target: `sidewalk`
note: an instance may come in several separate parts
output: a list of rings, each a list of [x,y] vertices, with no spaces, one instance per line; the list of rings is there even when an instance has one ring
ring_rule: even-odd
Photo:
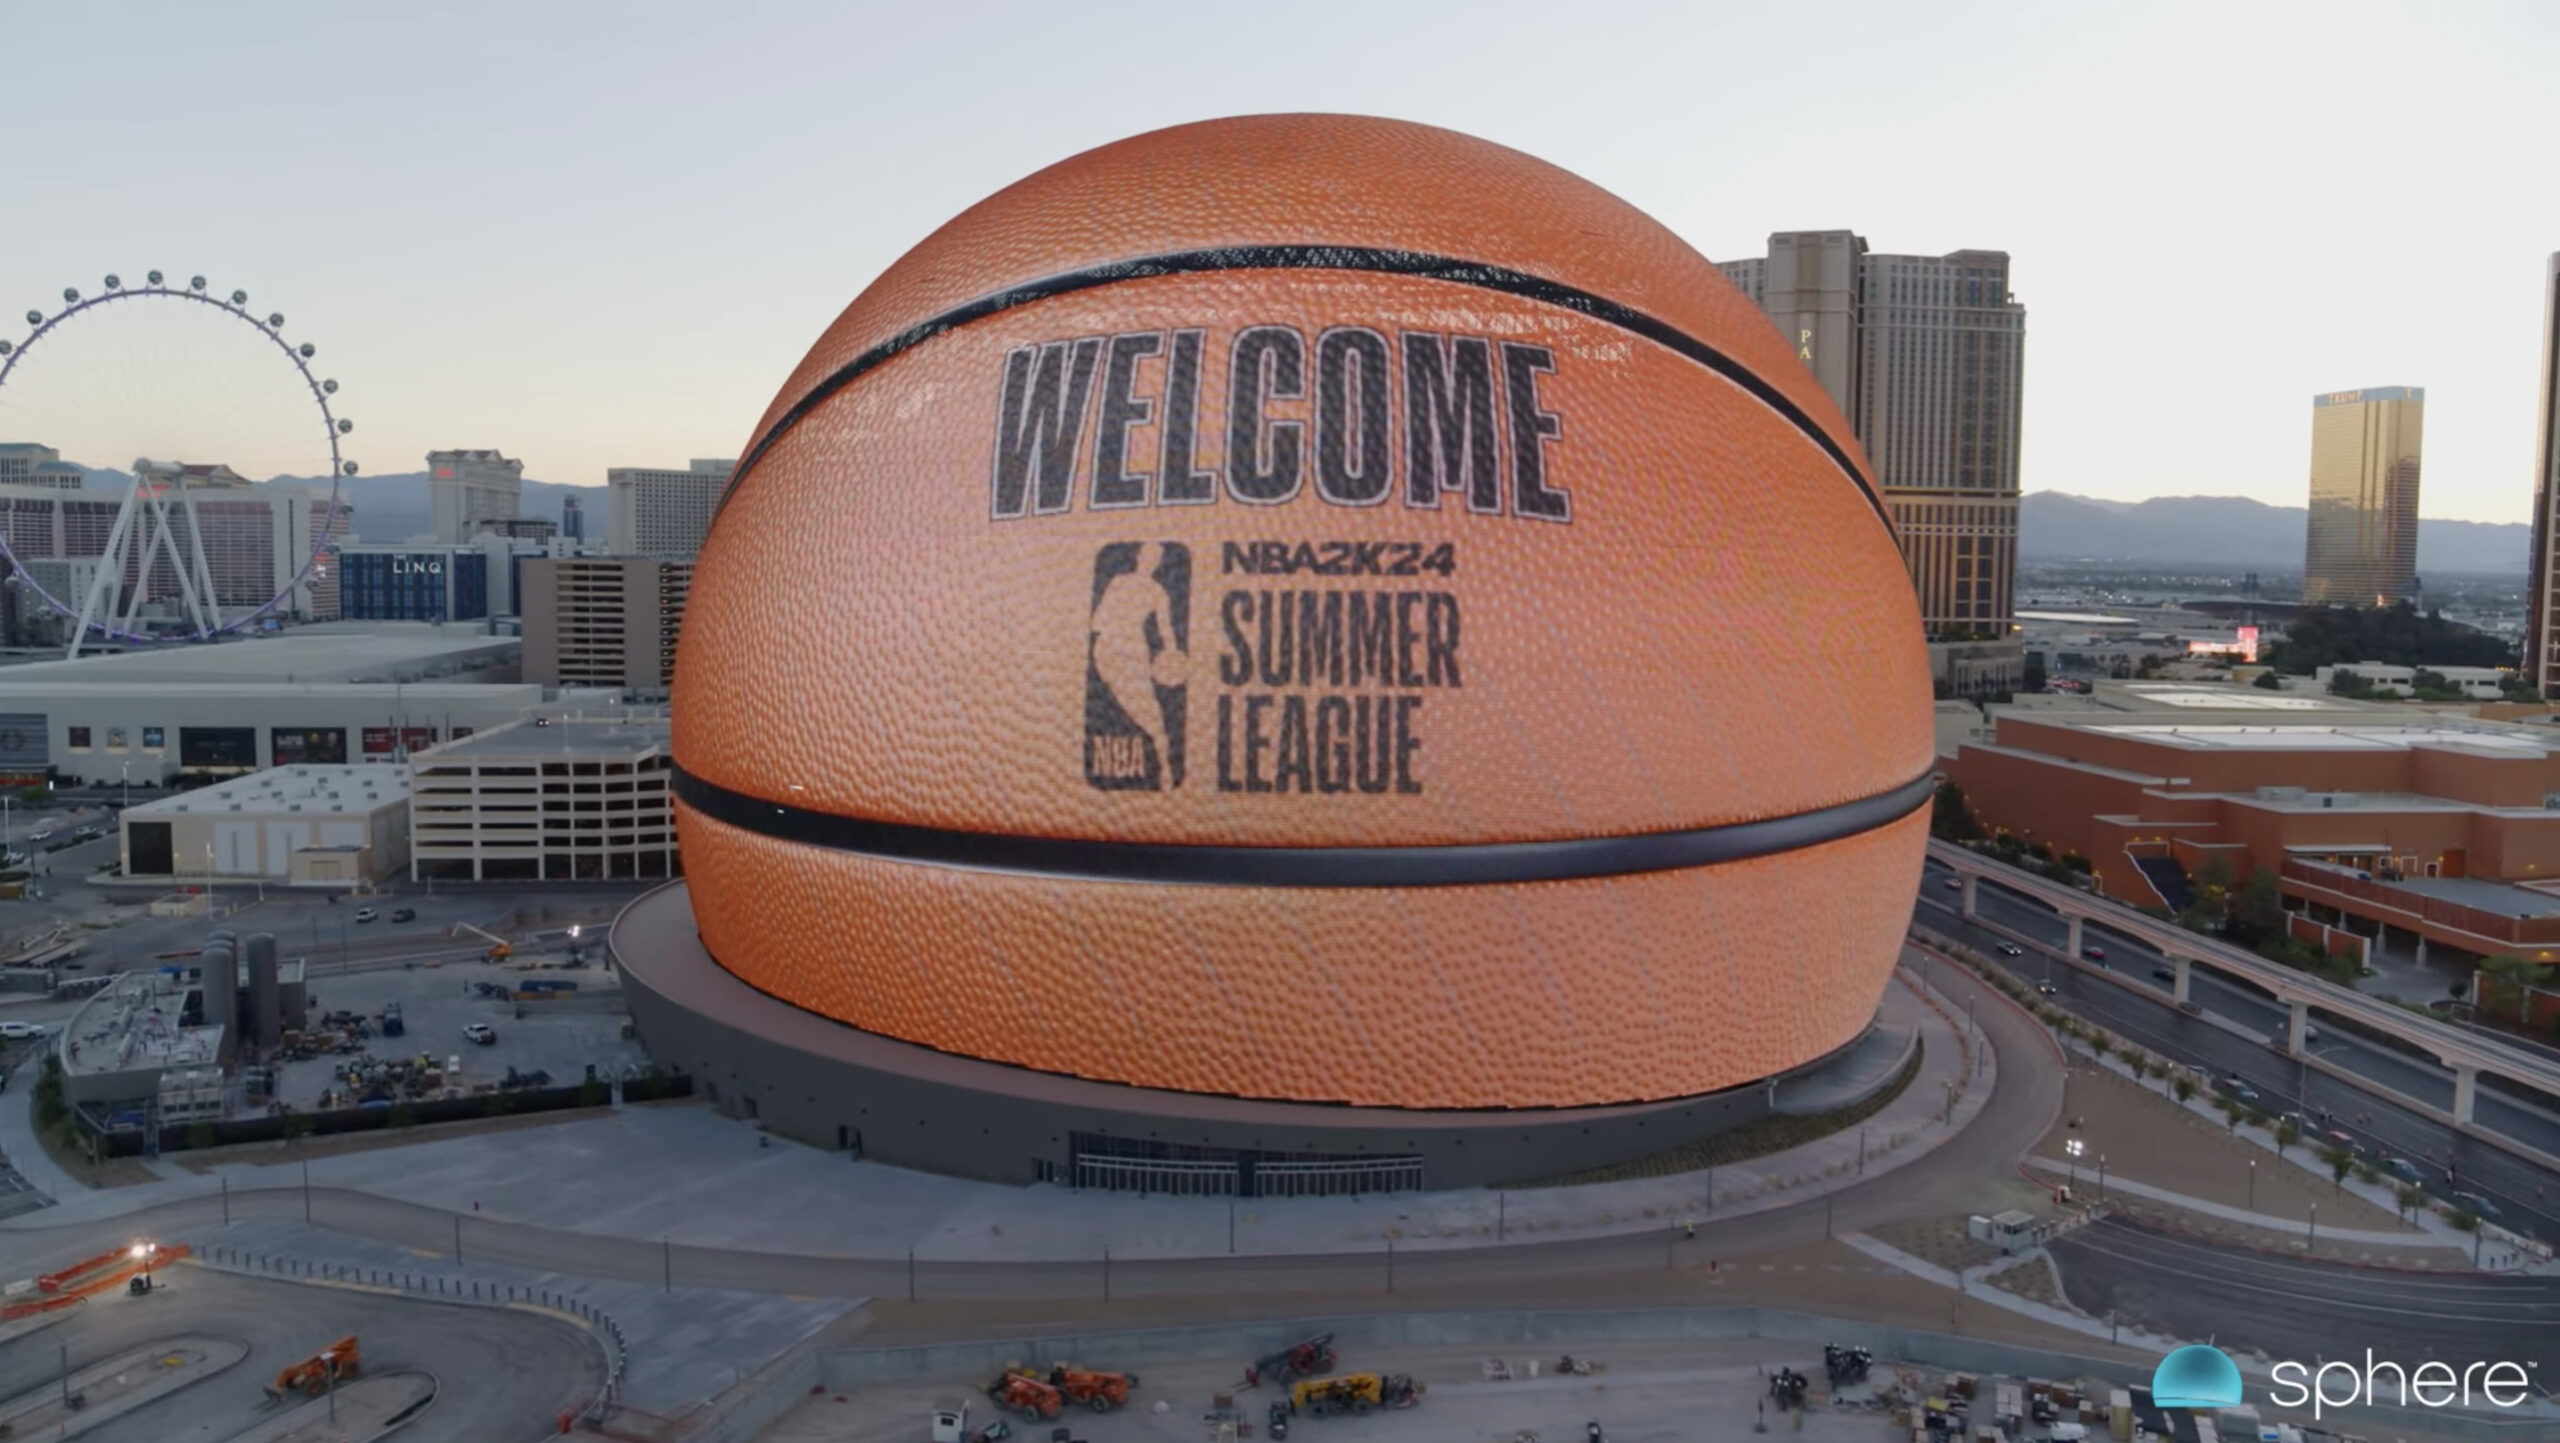
[[[1989,1049],[1959,1037],[1964,1019],[1904,970],[1888,993],[1887,1020],[1918,1028],[1927,1042],[1919,1072],[1901,1095],[1862,1124],[1779,1154],[1701,1173],[1568,1187],[1288,1199],[1171,1198],[982,1183],[903,1170],[778,1141],[700,1107],[629,1108],[575,1121],[308,1160],[312,1186],[366,1192],[454,1212],[591,1233],[714,1248],[895,1258],[912,1248],[921,1261],[1041,1261],[1112,1256],[1126,1259],[1330,1253],[1377,1247],[1452,1248],[1667,1230],[1685,1219],[1703,1224],[1795,1205],[1913,1162],[1964,1129],[1983,1108],[1999,1077]],[[231,1163],[205,1173],[103,1192],[65,1192],[61,1206],[0,1226],[0,1233],[115,1216],[134,1209],[216,1191],[299,1187],[304,1157],[278,1149],[267,1163]]]
[[[41,1051],[28,1056],[9,1077],[7,1089],[0,1091],[0,1158],[33,1188],[54,1201],[90,1191],[88,1185],[74,1178],[53,1161],[37,1138],[33,1117],[35,1081],[41,1076]]]

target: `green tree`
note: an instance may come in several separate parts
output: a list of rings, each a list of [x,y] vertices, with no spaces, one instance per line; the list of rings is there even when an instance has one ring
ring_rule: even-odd
[[[2231,934],[2235,940],[2251,946],[2284,935],[2285,915],[2276,873],[2263,867],[2254,869],[2249,879],[2234,896],[2229,911]]]
[[[2173,1087],[2179,1102],[2183,1104],[2192,1101],[2198,1089],[2192,1078],[2182,1075],[2175,1079]]]
[[[2283,683],[2278,673],[2271,669],[2260,673],[2251,682],[2253,688],[2272,691],[2280,691],[2284,689]]]
[[[2481,1220],[2478,1214],[2467,1206],[2457,1206],[2448,1215],[2447,1220],[2451,1226],[2462,1232],[2473,1232],[2478,1230],[2481,1225]]]
[[[2101,1032],[2092,1035],[2088,1040],[2093,1053],[2100,1061],[2104,1061],[2115,1048],[2114,1040],[2105,1033]]]
[[[2369,689],[2360,674],[2345,668],[2338,668],[2332,671],[2327,690],[2334,695],[2351,698],[2360,698],[2370,695]]]
[[[1940,840],[1960,842],[1978,840],[1983,834],[1982,828],[1967,803],[1962,789],[1951,781],[1940,781],[1934,793],[1931,828],[1932,836]]]
[[[2330,1168],[2336,1188],[2342,1192],[2344,1180],[2355,1167],[2356,1160],[2352,1151],[2343,1147],[2327,1146],[2318,1150],[2318,1156]]]
[[[2395,1186],[2394,1195],[2398,1213],[2404,1221],[2425,1201],[2424,1189],[2414,1184],[2403,1183]]]
[[[211,1122],[199,1121],[190,1126],[185,1132],[185,1146],[190,1150],[200,1150],[214,1147],[218,1141],[218,1131]]]
[[[2222,1113],[2230,1130],[2236,1132],[2246,1112],[2245,1106],[2226,1093],[2216,1096],[2215,1105]]]
[[[2279,1156],[2283,1156],[2286,1149],[2300,1139],[2300,1128],[2293,1120],[2286,1118],[2278,1121],[2273,1134]]]

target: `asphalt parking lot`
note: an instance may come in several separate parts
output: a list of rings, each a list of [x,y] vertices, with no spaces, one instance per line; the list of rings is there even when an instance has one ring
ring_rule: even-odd
[[[578,1082],[591,1063],[603,1077],[647,1061],[642,1046],[619,1036],[624,1013],[617,974],[602,966],[526,970],[505,964],[457,963],[331,975],[316,966],[307,982],[313,1023],[325,1012],[344,1010],[375,1016],[390,1002],[400,1003],[406,1032],[399,1038],[376,1036],[361,1041],[362,1050],[383,1059],[430,1055],[442,1060],[459,1057],[466,1082],[497,1081],[512,1067],[522,1072],[547,1071],[558,1086]],[[294,1107],[313,1107],[348,1056],[325,1054],[278,1067],[277,1096]],[[529,980],[576,983],[575,992],[554,1001],[494,1002],[475,993],[479,983],[519,986]],[[466,1041],[465,1030],[484,1023],[496,1033],[493,1044]]]
[[[267,1417],[262,1389],[278,1370],[347,1334],[358,1336],[366,1374],[423,1368],[442,1383],[436,1403],[398,1434],[404,1443],[526,1443],[552,1436],[558,1413],[590,1400],[601,1378],[601,1351],[587,1335],[572,1325],[521,1311],[408,1301],[355,1290],[248,1279],[179,1264],[157,1275],[162,1286],[142,1298],[111,1291],[78,1306],[59,1325],[0,1344],[0,1399],[55,1385],[66,1346],[71,1368],[186,1334],[236,1340],[250,1349],[244,1362],[85,1433],[95,1443],[220,1443]]]

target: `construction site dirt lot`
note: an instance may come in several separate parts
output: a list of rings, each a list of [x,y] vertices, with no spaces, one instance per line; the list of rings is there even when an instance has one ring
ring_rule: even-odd
[[[403,1443],[528,1443],[553,1436],[559,1413],[591,1401],[603,1375],[600,1349],[586,1333],[566,1322],[510,1309],[429,1304],[356,1290],[249,1279],[182,1264],[158,1272],[154,1291],[137,1298],[117,1289],[66,1311],[62,1323],[0,1343],[0,1400],[58,1385],[66,1346],[71,1369],[183,1335],[232,1340],[248,1346],[248,1356],[236,1365],[82,1434],[93,1443],[221,1443],[282,1411],[266,1405],[263,1388],[281,1369],[348,1334],[359,1336],[366,1376],[423,1370],[439,1380],[438,1399],[398,1434]]]
[[[1586,1425],[1597,1421],[1611,1440],[1748,1437],[1767,1387],[1765,1372],[1783,1365],[1819,1376],[1822,1356],[1783,1344],[1690,1343],[1603,1346],[1594,1359],[1603,1370],[1591,1376],[1557,1376],[1555,1355],[1539,1357],[1540,1377],[1526,1377],[1529,1356],[1509,1357],[1512,1381],[1487,1381],[1482,1352],[1430,1349],[1341,1358],[1337,1372],[1409,1373],[1427,1385],[1427,1395],[1411,1410],[1318,1418],[1301,1413],[1291,1424],[1291,1443],[1511,1443],[1527,1430],[1544,1443],[1584,1443]],[[1010,1417],[1016,1439],[1045,1440],[1059,1423],[1090,1443],[1197,1443],[1214,1393],[1228,1393],[1260,1441],[1270,1403],[1284,1394],[1275,1385],[1241,1389],[1242,1360],[1203,1360],[1138,1367],[1141,1383],[1128,1409],[1100,1415],[1072,1407],[1056,1421],[1029,1425]],[[973,1429],[998,1416],[981,1390],[986,1378],[885,1385],[813,1396],[757,1437],[757,1443],[905,1443],[928,1437],[927,1412],[938,1398],[968,1398]],[[1770,1432],[1825,1443],[1870,1443],[1909,1436],[1893,1427],[1888,1412],[1817,1407],[1806,1414],[1801,1428],[1771,1407]],[[1073,1359],[1090,1367],[1116,1367],[1115,1359]],[[1889,1385],[1892,1375],[1880,1366],[1875,1381]]]
[[[359,1040],[360,1051],[382,1061],[429,1056],[440,1064],[459,1056],[463,1086],[501,1081],[510,1067],[522,1074],[547,1071],[554,1086],[581,1082],[589,1064],[605,1077],[648,1060],[639,1043],[620,1037],[624,1011],[617,973],[600,966],[530,970],[504,964],[456,963],[335,975],[317,964],[307,982],[314,1028],[327,1012],[352,1012],[371,1019],[372,1034]],[[278,1099],[297,1108],[315,1107],[323,1091],[338,1086],[337,1071],[355,1055],[326,1052],[308,1060],[283,1063],[277,1069]],[[480,993],[484,984],[513,989],[533,981],[576,984],[575,990],[542,1001],[497,1001]],[[400,1003],[405,1032],[400,1037],[381,1037],[377,1021],[386,1003]],[[466,1028],[487,1024],[496,1039],[487,1045],[467,1039]]]

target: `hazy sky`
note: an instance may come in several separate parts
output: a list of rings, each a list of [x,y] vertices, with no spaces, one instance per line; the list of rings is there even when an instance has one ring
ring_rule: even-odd
[[[902,251],[966,204],[1061,156],[1150,127],[1231,113],[1312,108],[1388,114],[1474,132],[1576,170],[1656,215],[1712,258],[1759,253],[1771,229],[1855,227],[1880,251],[2008,250],[2028,317],[2024,486],[2111,497],[2211,493],[2301,504],[2314,392],[2388,383],[2428,387],[2424,512],[2492,521],[2526,518],[2545,256],[2559,247],[2560,6],[2545,4],[1593,4],[1274,3],[1082,6],[551,3],[136,5],[0,0],[8,101],[0,141],[0,335],[21,335],[15,316],[112,271],[199,271],[289,315],[288,335],[317,343],[359,428],[347,448],[372,473],[418,469],[429,447],[500,446],[541,479],[601,485],[605,467],[732,455],[784,374],[836,312]],[[122,349],[137,325],[30,355],[19,405],[0,390],[0,430],[94,424],[28,408],[130,403],[168,383]],[[264,388],[283,379],[244,333],[233,373]]]

